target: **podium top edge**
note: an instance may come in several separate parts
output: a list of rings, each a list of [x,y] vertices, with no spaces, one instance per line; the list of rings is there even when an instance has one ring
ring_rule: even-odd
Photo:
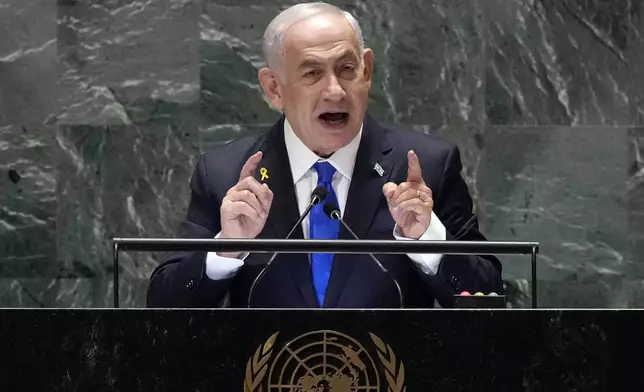
[[[304,244],[335,243],[374,243],[391,244],[400,243],[400,240],[384,240],[362,239],[358,240],[352,239],[323,240],[317,239],[238,239],[183,238],[161,237],[148,237],[144,238],[132,237],[114,237],[110,240],[115,243],[153,243],[157,242],[161,243],[190,244],[198,243],[203,244],[232,243],[230,244],[243,243],[283,243],[287,242]],[[540,246],[540,241],[455,241],[415,240],[414,243],[437,244],[455,245],[460,244],[484,245],[497,246],[502,245],[525,246]]]
[[[76,312],[87,312],[92,311],[105,312],[122,311],[133,312],[180,312],[184,311],[191,312],[281,312],[408,312],[425,312],[429,311],[446,312],[561,312],[582,312],[586,313],[595,312],[601,312],[605,313],[610,312],[639,312],[644,311],[644,308],[528,308],[412,308],[414,309],[406,308],[402,309],[396,308],[56,308],[58,307],[46,308],[12,307],[0,307],[0,312],[7,311],[24,311],[47,312],[57,311]]]
[[[367,239],[358,240],[352,239],[337,239],[333,240],[307,239],[225,239],[203,238],[128,238],[114,237],[112,240],[115,254],[120,250],[143,251],[241,251],[265,253],[271,252],[290,253],[307,253],[311,252],[336,253],[428,253],[455,254],[535,254],[539,252],[539,242],[503,241],[443,241],[421,240],[410,241]]]

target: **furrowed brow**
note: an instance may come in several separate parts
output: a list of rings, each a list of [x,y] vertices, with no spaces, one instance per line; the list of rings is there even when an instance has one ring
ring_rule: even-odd
[[[299,65],[298,69],[305,69],[319,67],[323,66],[324,62],[320,59],[313,57],[308,57]],[[358,61],[355,54],[352,50],[348,49],[339,55],[335,61],[336,63],[342,61],[351,60]]]

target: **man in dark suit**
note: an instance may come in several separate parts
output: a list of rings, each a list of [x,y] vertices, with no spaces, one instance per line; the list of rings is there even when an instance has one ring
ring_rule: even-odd
[[[264,51],[268,67],[259,71],[259,79],[268,101],[283,114],[272,128],[260,136],[242,138],[202,155],[192,177],[190,206],[180,234],[186,238],[284,238],[309,203],[311,193],[316,186],[324,186],[328,191],[327,202],[337,206],[346,222],[360,238],[410,240],[484,240],[472,211],[472,201],[461,175],[461,161],[457,147],[443,140],[411,131],[382,126],[365,111],[372,80],[374,53],[365,49],[359,25],[350,14],[325,3],[297,4],[284,11],[271,22],[264,35]],[[251,307],[286,307],[371,308],[398,307],[398,294],[395,286],[368,255],[280,254],[255,289]],[[270,255],[263,254],[184,252],[169,255],[153,272],[148,293],[148,307],[218,307],[228,293],[231,307],[246,307],[250,287]],[[498,259],[490,256],[414,255],[377,255],[400,286],[408,308],[433,307],[435,298],[444,306],[452,305],[452,295],[461,291],[502,292],[501,267]],[[325,215],[320,203],[291,238],[353,238],[339,224]]]

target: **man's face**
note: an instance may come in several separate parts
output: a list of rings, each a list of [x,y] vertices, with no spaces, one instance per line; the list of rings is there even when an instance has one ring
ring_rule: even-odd
[[[373,52],[367,49],[360,54],[352,27],[343,16],[330,14],[313,17],[294,25],[285,35],[284,54],[281,69],[270,71],[271,78],[266,78],[273,81],[275,94],[267,94],[273,105],[284,112],[299,138],[313,151],[320,155],[328,155],[349,143],[358,133],[366,110],[373,66]]]

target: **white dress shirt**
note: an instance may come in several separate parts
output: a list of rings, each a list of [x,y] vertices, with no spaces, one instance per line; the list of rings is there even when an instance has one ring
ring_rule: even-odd
[[[317,185],[317,173],[312,166],[319,161],[328,161],[336,170],[332,179],[332,185],[336,195],[341,213],[344,217],[345,208],[356,157],[362,134],[362,128],[354,139],[347,145],[338,150],[328,159],[322,159],[309,149],[295,134],[289,122],[285,120],[284,126],[286,147],[291,169],[300,215],[304,212],[310,201],[310,195]],[[228,258],[219,256],[213,252],[208,252],[206,259],[206,275],[211,279],[216,280],[230,278],[234,276],[242,265],[247,253],[242,254],[239,258]],[[438,254],[408,254],[409,258],[416,263],[420,270],[424,273],[434,275],[438,270],[442,256]],[[430,225],[426,232],[421,236],[419,240],[446,240],[446,228],[432,211]],[[309,217],[307,216],[302,222],[303,233],[305,238],[309,239]],[[393,232],[394,238],[398,240],[414,240],[402,236],[396,225]]]

